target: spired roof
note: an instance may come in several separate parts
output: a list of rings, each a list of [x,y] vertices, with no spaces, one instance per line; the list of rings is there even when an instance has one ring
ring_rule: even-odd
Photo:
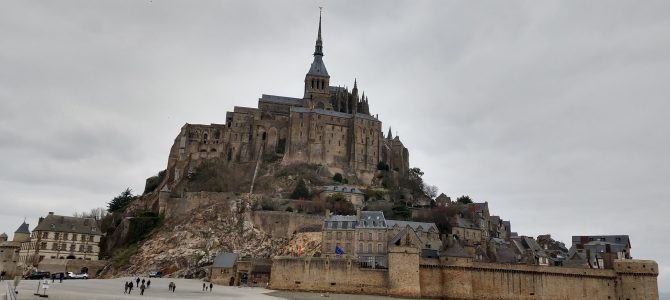
[[[212,265],[212,267],[221,268],[232,268],[237,260],[238,256],[237,254],[228,252],[221,252],[216,256]]]
[[[30,234],[29,228],[29,224],[25,223],[25,220],[15,232],[16,233]]]
[[[313,75],[320,76],[329,77],[328,73],[322,59],[323,55],[323,50],[321,34],[321,15],[320,13],[319,21],[318,34],[315,46],[314,59],[309,70],[308,75]]]
[[[40,222],[34,231],[51,231],[71,233],[92,234],[101,234],[97,228],[95,219],[89,218],[82,218],[49,214],[45,219]]]

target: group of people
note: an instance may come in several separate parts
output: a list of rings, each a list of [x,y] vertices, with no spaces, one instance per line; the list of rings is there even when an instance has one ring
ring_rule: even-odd
[[[209,286],[205,285],[207,284],[203,282],[203,291],[207,291],[211,292],[213,288],[213,283],[210,283]]]
[[[151,284],[151,280],[140,279],[139,277],[134,280],[126,281],[124,289],[124,294],[130,294],[134,288],[140,288],[140,295],[144,295],[144,291],[149,288]],[[204,291],[212,292],[213,288],[213,283],[209,283],[209,285],[203,282],[202,289]],[[170,292],[175,292],[176,286],[175,282],[170,282],[168,286]]]
[[[134,285],[132,280],[125,283],[124,294],[129,294],[131,293],[133,288],[136,287],[140,289],[140,295],[144,295],[144,291],[149,288],[151,284],[151,280],[149,279],[150,280],[141,279],[141,281],[139,277],[135,280],[135,285]]]

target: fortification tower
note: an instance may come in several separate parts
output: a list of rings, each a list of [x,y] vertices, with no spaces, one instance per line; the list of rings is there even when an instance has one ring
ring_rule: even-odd
[[[304,92],[305,106],[309,108],[333,109],[330,99],[330,88],[329,83],[330,77],[323,61],[323,45],[321,33],[321,15],[320,13],[317,39],[313,55],[314,59],[308,72],[305,78]]]
[[[30,235],[29,224],[28,224],[24,221],[16,231],[15,230],[13,241],[18,242],[25,242],[30,241]]]

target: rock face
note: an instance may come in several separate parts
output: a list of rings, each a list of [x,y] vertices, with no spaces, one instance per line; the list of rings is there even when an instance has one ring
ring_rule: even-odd
[[[140,246],[136,254],[130,258],[130,262],[128,266],[119,270],[109,270],[103,276],[107,277],[124,276],[145,276],[152,271],[161,271],[169,276],[178,277],[191,277],[198,278],[207,276],[208,267],[219,252],[224,251],[237,253],[241,256],[247,255],[258,258],[270,258],[277,255],[297,255],[297,245],[302,245],[302,256],[320,254],[321,242],[321,234],[316,232],[298,233],[289,238],[283,237],[275,237],[261,230],[253,224],[250,216],[248,206],[245,201],[239,199],[235,201],[215,203],[208,206],[166,219],[164,225],[151,234]]]

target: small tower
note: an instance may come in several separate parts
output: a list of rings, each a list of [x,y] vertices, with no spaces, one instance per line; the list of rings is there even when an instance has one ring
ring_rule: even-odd
[[[387,137],[387,140],[391,140],[393,139],[392,130],[390,126],[389,129],[386,139]]]
[[[3,232],[4,233],[0,234],[0,242],[6,242],[8,240],[8,236],[7,234]]]
[[[18,242],[26,242],[30,240],[30,236],[29,225],[24,221],[20,226],[15,232],[14,234],[13,241]]]
[[[329,81],[330,77],[323,61],[323,49],[321,31],[321,14],[320,12],[317,40],[315,46],[314,59],[308,72],[305,78],[304,92],[305,106],[312,108],[325,108],[326,104],[330,104],[330,92]]]

